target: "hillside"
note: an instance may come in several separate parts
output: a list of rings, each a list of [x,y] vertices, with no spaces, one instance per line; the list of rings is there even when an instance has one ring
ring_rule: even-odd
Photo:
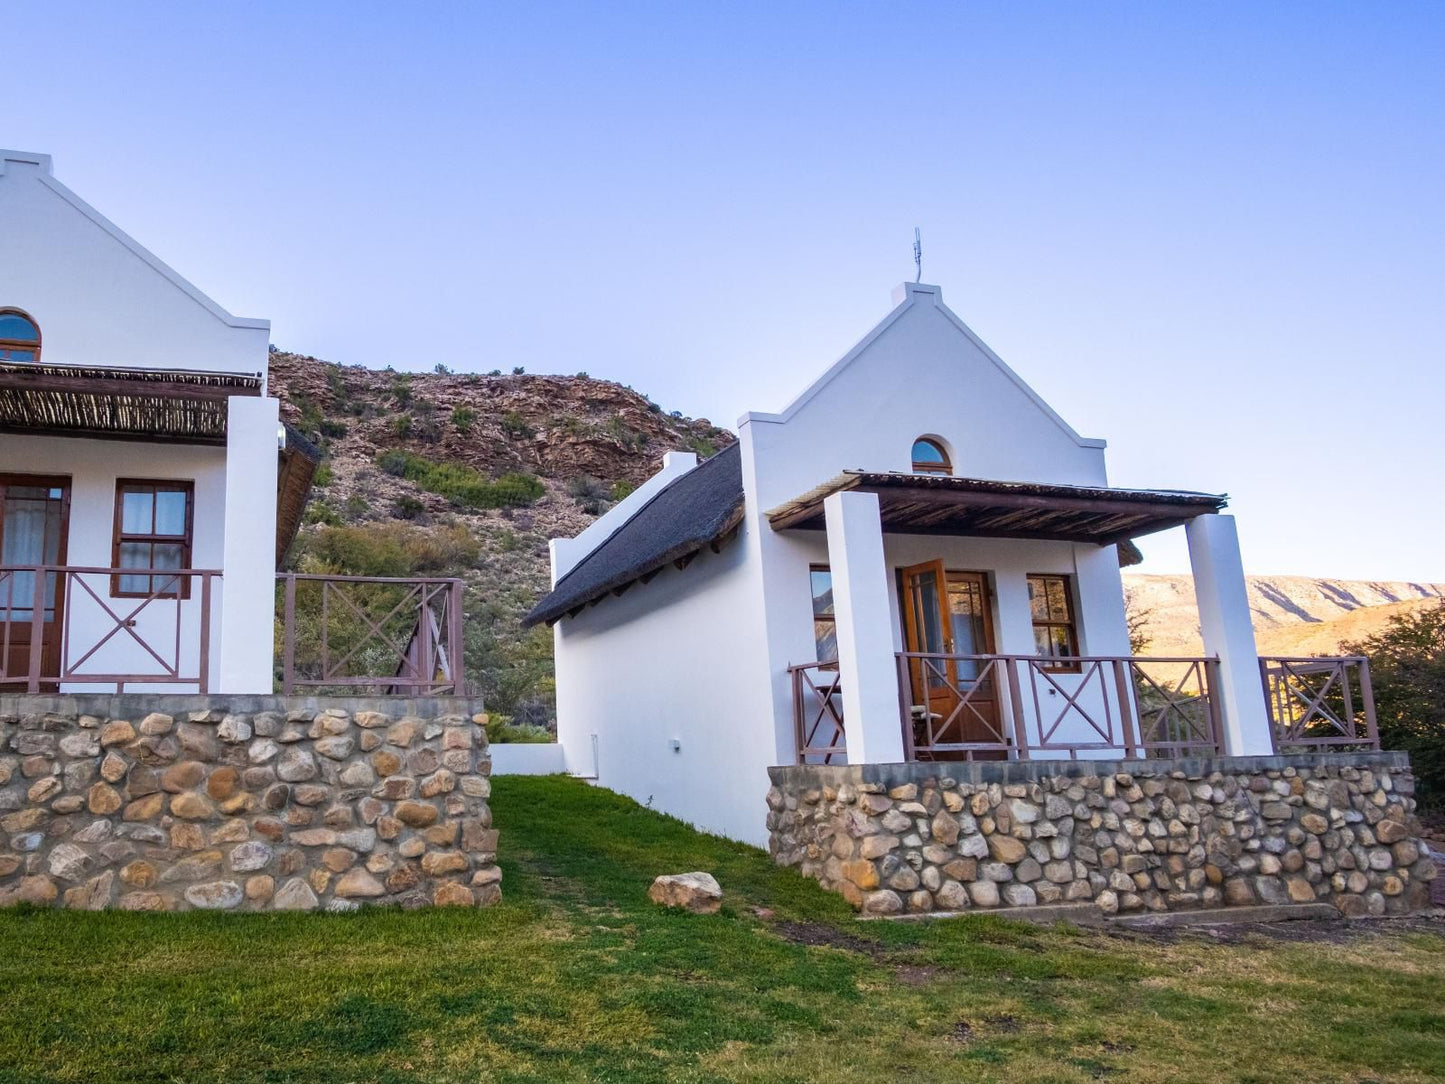
[[[1249,576],[1248,589],[1259,651],[1268,655],[1306,655],[1336,652],[1341,642],[1360,640],[1384,628],[1390,616],[1431,604],[1445,594],[1445,585],[1402,581],[1357,581],[1286,576]],[[1191,576],[1181,575],[1125,574],[1123,578],[1132,613],[1145,615],[1144,628],[1149,640],[1146,652],[1159,655],[1192,655],[1202,651]]]
[[[468,579],[467,674],[497,711],[527,721],[546,722],[551,716],[551,636],[546,628],[523,634],[518,620],[549,585],[548,538],[575,534],[657,469],[664,451],[686,448],[708,456],[735,438],[707,421],[669,413],[631,388],[585,375],[405,373],[339,365],[293,353],[272,351],[269,387],[282,403],[282,417],[321,447],[325,456],[290,564],[302,570],[384,575],[459,575]]]

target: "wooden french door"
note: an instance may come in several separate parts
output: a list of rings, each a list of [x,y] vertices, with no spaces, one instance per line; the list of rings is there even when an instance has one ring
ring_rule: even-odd
[[[36,573],[27,571],[0,571],[0,688],[24,689],[35,652],[40,653],[41,675],[53,679],[41,684],[41,691],[57,691],[64,615],[64,577],[46,572],[41,605],[42,620],[37,644],[34,620]],[[70,478],[19,474],[0,474],[0,569],[37,565],[59,565],[65,562],[70,500]]]
[[[998,695],[998,684],[986,660],[952,658],[908,661],[915,744],[921,754],[937,759],[962,758],[962,751],[929,750],[932,746],[975,742],[996,743],[1005,741]],[[907,651],[951,656],[995,654],[995,648],[987,579],[982,572],[947,571],[940,560],[902,568],[904,642]],[[1003,758],[1003,751],[975,751],[975,759]]]

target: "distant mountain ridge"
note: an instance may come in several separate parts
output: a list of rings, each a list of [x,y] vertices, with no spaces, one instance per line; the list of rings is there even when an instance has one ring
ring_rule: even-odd
[[[1338,649],[1339,642],[1360,640],[1383,628],[1391,616],[1434,604],[1445,595],[1445,584],[1416,581],[1351,580],[1294,576],[1247,576],[1247,590],[1260,652],[1271,655],[1329,653]],[[1150,641],[1146,653],[1192,655],[1202,650],[1191,576],[1126,573],[1123,578],[1132,612],[1146,615],[1144,629]]]

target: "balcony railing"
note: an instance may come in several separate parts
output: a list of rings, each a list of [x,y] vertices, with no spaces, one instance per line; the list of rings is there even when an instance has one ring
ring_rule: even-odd
[[[346,693],[369,692],[380,695],[464,695],[462,614],[463,580],[452,578],[404,578],[284,574],[277,577],[281,584],[282,645],[280,683],[284,693],[330,689]]]
[[[211,685],[214,607],[221,571],[208,569],[149,569],[55,565],[0,565],[0,691],[42,693],[65,691],[123,691],[135,685],[168,685],[208,693]],[[283,575],[278,578],[277,679],[283,691],[424,695],[465,694],[462,672],[462,581],[457,579]]]
[[[843,725],[842,702],[837,663],[816,662],[788,667],[792,688],[795,728],[795,746],[799,763],[829,763],[842,762],[846,754]]]
[[[1276,752],[1285,752],[1303,749],[1336,750],[1380,749],[1369,662],[1364,656],[1346,657],[1271,657],[1259,659],[1266,700],[1271,718]]]
[[[1223,754],[1225,750],[1218,659],[1195,657],[1077,656],[1059,659],[1017,655],[958,655],[903,652],[896,655],[904,751],[908,760],[1075,759],[1082,755],[1158,758]],[[1261,658],[1259,662],[1275,752],[1380,749],[1368,660],[1362,657]],[[798,763],[838,763],[847,760],[845,709],[837,662],[789,666]]]
[[[195,569],[145,569],[56,565],[0,566],[0,688],[31,693],[57,691],[61,685],[114,686],[117,693],[130,684],[194,684],[200,692],[207,693],[213,588],[220,571]]]
[[[1217,696],[1217,660],[1192,657],[957,655],[904,652],[897,655],[905,750],[910,760],[979,759],[1076,759],[1080,754],[1137,757],[1168,757],[1221,753],[1223,731]]]

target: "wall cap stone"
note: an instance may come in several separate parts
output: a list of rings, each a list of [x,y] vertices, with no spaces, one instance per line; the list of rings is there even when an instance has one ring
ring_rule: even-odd
[[[1196,757],[1107,760],[942,761],[852,765],[783,765],[767,769],[773,784],[877,784],[887,788],[945,778],[973,785],[1025,783],[1051,779],[1127,774],[1150,775],[1181,773],[1186,778],[1203,778],[1215,773],[1229,774],[1306,769],[1351,767],[1409,770],[1409,755],[1400,751],[1368,751],[1254,756]]]

